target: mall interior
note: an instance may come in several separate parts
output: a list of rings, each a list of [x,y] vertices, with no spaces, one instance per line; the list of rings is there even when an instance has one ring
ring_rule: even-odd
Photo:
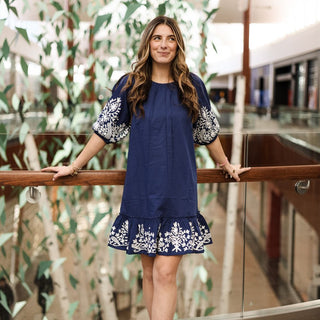
[[[209,223],[213,241],[201,255],[185,255],[180,265],[177,282],[178,295],[175,319],[231,320],[240,319],[283,320],[320,319],[320,0],[133,0],[0,0],[0,315],[0,319],[35,320],[45,319],[112,320],[149,320],[142,295],[142,270],[139,255],[126,255],[108,247],[107,242],[112,224],[120,209],[126,163],[128,140],[107,146],[74,177],[53,181],[50,173],[39,172],[45,166],[72,163],[92,133],[91,125],[110,97],[110,90],[120,77],[132,68],[144,26],[156,15],[173,16],[180,25],[186,45],[186,61],[191,71],[199,75],[206,85],[212,108],[221,126],[219,137],[229,161],[253,168],[237,183],[224,176],[212,160],[204,146],[195,146],[198,175],[198,195],[199,209]]]

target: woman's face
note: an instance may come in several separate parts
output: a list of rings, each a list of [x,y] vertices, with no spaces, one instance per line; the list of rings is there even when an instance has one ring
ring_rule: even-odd
[[[150,42],[150,54],[152,58],[154,63],[163,64],[170,64],[174,58],[176,54],[177,50],[177,41],[171,28],[164,24],[159,24],[155,29],[152,35]]]

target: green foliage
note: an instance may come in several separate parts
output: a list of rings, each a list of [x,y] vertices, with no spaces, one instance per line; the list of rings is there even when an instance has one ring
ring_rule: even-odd
[[[208,291],[210,292],[211,291],[213,287],[213,283],[211,278],[209,278],[206,282],[206,286]]]
[[[1,225],[3,225],[4,227],[6,220],[5,203],[5,198],[3,194],[1,197],[0,195],[0,219]]]
[[[194,291],[193,293],[193,297],[195,301],[195,304],[198,305],[200,304],[200,299],[202,299],[207,300],[208,298],[204,291],[196,290],[198,291]]]
[[[0,157],[5,161],[9,161],[6,152],[8,138],[14,134],[19,137],[19,143],[23,144],[30,129],[46,133],[46,130],[67,132],[67,137],[56,136],[39,143],[39,156],[41,165],[67,163],[73,160],[83,147],[83,142],[77,142],[81,133],[88,135],[92,123],[101,109],[102,105],[108,98],[118,72],[127,72],[136,58],[140,39],[147,22],[157,15],[166,15],[174,17],[178,20],[186,40],[187,54],[191,59],[190,69],[196,73],[200,72],[205,82],[209,83],[216,74],[207,74],[206,49],[210,44],[215,49],[214,43],[207,43],[208,30],[205,23],[215,14],[215,9],[207,9],[208,1],[203,1],[203,10],[199,13],[187,2],[181,0],[175,1],[164,0],[154,1],[144,0],[90,1],[87,8],[82,8],[81,1],[74,1],[69,13],[60,1],[40,1],[36,4],[39,18],[48,27],[36,35],[41,51],[38,63],[42,70],[39,79],[42,91],[36,94],[37,105],[25,94],[21,98],[11,83],[3,85],[0,79],[0,113],[19,112],[22,123],[14,129],[14,133],[8,132],[5,124],[0,123]],[[67,259],[78,259],[85,268],[92,267],[96,262],[100,248],[98,244],[99,235],[108,217],[112,215],[112,208],[101,211],[97,207],[90,217],[82,204],[92,199],[96,201],[108,201],[112,196],[113,188],[108,186],[96,186],[89,189],[85,187],[76,187],[71,190],[63,186],[58,189],[56,202],[52,204],[57,212],[55,223],[57,238],[62,248],[67,245],[71,247],[71,256],[61,258],[56,261],[45,259],[39,263],[38,276],[48,275],[64,264]],[[29,220],[23,218],[17,234],[18,238],[14,248],[21,257],[17,276],[28,293],[33,294],[25,279],[25,272],[33,263],[33,255],[36,250],[48,256],[47,237],[39,239],[39,243],[34,244],[30,235],[35,232],[29,224]],[[126,148],[107,146],[105,155],[95,157],[89,161],[87,168],[94,169],[109,168],[126,157]],[[198,264],[193,271],[195,279],[199,279],[208,292],[212,290],[213,282],[204,266]],[[19,56],[22,81],[25,87],[29,88],[32,76],[32,69],[26,56]],[[132,274],[130,266],[138,257],[127,257],[122,269],[122,275],[131,285],[137,281],[136,276]],[[11,55],[13,43],[4,38],[0,53],[0,70]],[[203,167],[213,167],[205,148],[199,148],[196,152],[198,166]],[[30,111],[46,111],[50,106],[49,116],[40,119],[36,126],[30,123],[26,113]],[[207,192],[204,186],[199,188],[201,209],[206,208],[211,202],[215,195]],[[17,168],[29,167],[27,154],[18,152],[12,155]],[[7,258],[9,254],[2,244],[7,246],[14,233],[9,232],[0,235],[1,252]],[[31,46],[31,36],[26,28],[16,27],[16,34]],[[8,221],[5,210],[5,198],[0,196],[0,223],[4,227]],[[92,24],[92,29],[83,26],[80,20],[80,10],[85,10]],[[77,274],[69,274],[69,283],[77,291],[81,285]],[[4,0],[8,11],[18,17],[18,13],[14,5],[15,0]],[[71,320],[80,302],[76,301],[70,304],[68,315]],[[19,206],[22,208],[27,204],[24,189],[18,195]],[[80,82],[76,81],[76,70],[81,65],[85,69]],[[212,253],[207,249],[202,257],[206,260],[217,262]],[[90,243],[95,247],[88,257],[84,255],[83,248]],[[195,292],[196,302],[206,298],[205,292]],[[42,215],[51,213],[36,212],[34,218],[42,224]],[[92,35],[94,52],[88,52],[87,44]],[[22,301],[17,304],[13,314],[17,314],[26,302]],[[45,296],[48,310],[55,296]],[[90,284],[92,291],[97,289],[97,279],[91,279]],[[31,9],[28,1],[24,0],[24,13]],[[91,304],[88,314],[97,309],[97,304]],[[87,223],[82,235],[79,231],[85,219]],[[4,28],[6,20],[0,21],[0,33]],[[205,312],[208,316],[214,308],[208,307]],[[93,89],[94,100],[87,101]],[[111,284],[113,284],[113,275],[108,274]],[[123,10],[114,10],[114,3]],[[65,63],[67,59],[71,62],[68,69]],[[60,92],[59,96],[51,95],[54,91]],[[138,301],[142,299],[142,292],[138,293]],[[52,32],[56,35],[53,39],[48,37]],[[197,40],[202,32],[204,37]],[[2,169],[9,170],[6,164]],[[73,31],[67,29],[72,25]],[[127,164],[123,161],[124,169]]]
[[[28,267],[30,267],[32,263],[30,258],[28,254],[23,250],[22,252],[23,256],[23,258]]]
[[[141,5],[143,5],[138,2],[134,2],[128,1],[130,2],[125,2],[126,7],[127,5],[127,10],[125,14],[125,16],[123,20],[123,22],[126,22],[139,7],[141,7]]]
[[[5,161],[7,161],[6,149],[7,145],[7,133],[5,125],[2,123],[0,123],[0,157]]]
[[[8,11],[9,12],[11,11],[12,12],[18,17],[17,9],[13,6],[11,5],[13,4],[15,0],[4,0],[5,3]]]
[[[8,112],[9,110],[8,106],[8,102],[7,97],[6,97],[4,92],[0,92],[0,111],[3,110],[4,112]]]
[[[10,51],[9,45],[7,41],[7,39],[5,39],[2,47],[2,56],[6,59],[8,58]]]
[[[16,27],[16,29],[21,36],[30,44],[30,41],[26,30],[22,28]]]
[[[77,308],[79,304],[79,301],[74,301],[76,302],[71,303],[69,307],[68,314],[69,319],[73,319],[73,315]]]
[[[211,315],[212,313],[215,309],[215,307],[210,307],[206,308],[204,315],[205,317]]]
[[[8,307],[7,299],[3,291],[0,291],[0,303],[9,314],[11,315],[11,311],[9,305]]]
[[[28,65],[23,57],[21,55],[20,60],[21,67],[26,77],[28,77]]]
[[[30,297],[32,294],[32,292],[29,286],[26,281],[25,276],[25,270],[22,264],[19,264],[19,270],[17,276],[19,280],[20,280],[22,285],[27,292]]]
[[[50,268],[53,262],[51,261],[41,261],[39,264],[37,276],[36,276],[39,280],[43,275],[48,278],[49,276],[49,274]]]
[[[60,11],[64,11],[64,10],[60,3],[56,1],[50,1],[50,4],[55,7],[58,12]]]
[[[93,30],[93,34],[96,34],[100,29],[103,25],[104,24],[108,25],[110,23],[112,16],[112,14],[110,13],[108,14],[102,15],[97,17],[95,23]]]
[[[75,290],[79,282],[72,274],[69,274],[69,279],[70,283]]]
[[[49,295],[46,293],[41,293],[41,294],[45,299],[45,310],[48,311],[54,300],[55,296],[53,295]]]

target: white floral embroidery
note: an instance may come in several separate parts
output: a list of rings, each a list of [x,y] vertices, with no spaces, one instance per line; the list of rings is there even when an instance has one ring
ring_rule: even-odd
[[[130,125],[125,123],[116,124],[119,119],[119,115],[121,110],[121,98],[119,97],[110,99],[103,109],[99,116],[97,120],[93,125],[93,130],[100,134],[104,138],[112,143],[117,142],[125,137],[129,133],[130,129]]]
[[[131,247],[135,253],[142,252],[140,251],[151,253],[156,253],[156,241],[154,232],[151,232],[149,226],[149,231],[145,231],[144,225],[139,223],[138,227],[139,231],[136,236],[132,243]]]
[[[211,142],[216,137],[220,130],[220,126],[212,110],[209,110],[204,106],[200,108],[200,112],[198,120],[197,120],[193,129],[193,138],[195,143],[200,144],[207,144]]]
[[[117,228],[114,226],[112,227],[109,238],[109,244],[112,246],[116,247],[120,247],[127,246],[128,244],[128,233],[129,221],[127,220],[125,220],[119,229],[115,229]]]
[[[168,252],[171,245],[173,247],[172,251],[177,253],[182,251],[185,252],[199,252],[203,251],[203,245],[211,243],[211,236],[209,230],[204,226],[199,225],[202,235],[195,231],[195,227],[190,221],[189,223],[190,229],[183,229],[179,223],[175,222],[170,230],[163,235],[160,232],[159,237],[158,252]]]
[[[138,224],[138,232],[130,245],[128,242],[128,235],[129,231],[128,229],[129,223],[126,219],[118,229],[114,226],[111,231],[109,239],[109,244],[113,247],[119,247],[133,253],[146,252],[149,254],[164,253],[168,254],[173,253],[171,254],[194,252],[203,252],[204,245],[212,243],[212,240],[210,232],[206,225],[202,224],[197,220],[200,229],[200,233],[196,231],[195,225],[191,222],[189,222],[189,228],[183,228],[179,222],[175,221],[170,229],[164,233],[158,232],[158,235],[151,231],[151,227],[147,227],[143,224]]]
[[[179,223],[175,221],[172,227],[172,228],[163,235],[160,232],[159,237],[159,252],[168,252],[168,248],[171,246],[173,247],[172,251],[176,253],[182,251],[186,251],[191,249],[192,243],[191,245],[192,239],[190,234],[190,230],[183,230]]]
[[[199,225],[200,228],[201,232],[201,233],[203,237],[203,244],[208,244],[212,243],[212,238],[210,232],[206,226],[202,224],[201,225],[198,221]]]

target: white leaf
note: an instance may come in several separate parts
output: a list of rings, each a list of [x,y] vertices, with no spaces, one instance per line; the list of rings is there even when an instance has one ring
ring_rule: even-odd
[[[58,102],[54,108],[53,114],[54,112],[54,118],[57,120],[61,119],[63,116],[62,112],[63,108],[62,103],[60,102]]]
[[[72,150],[73,146],[72,142],[70,138],[67,138],[63,146],[64,150],[66,154],[66,156],[69,156]]]
[[[95,65],[95,71],[97,80],[100,85],[104,88],[107,86],[107,77],[106,73],[100,63],[97,61]]]
[[[64,10],[60,10],[56,12],[55,13],[53,17],[52,18],[51,24],[52,23],[58,19],[63,15],[65,11]]]
[[[6,20],[5,19],[1,19],[0,22],[0,34],[1,34],[4,27],[5,22]]]
[[[26,301],[20,301],[15,303],[12,315],[13,317],[14,318],[26,304]]]
[[[69,156],[71,152],[73,147],[72,142],[70,138],[68,138],[64,143],[63,148],[62,150],[58,150],[55,155],[53,160],[52,163],[53,166],[56,165],[65,158]]]
[[[24,103],[23,106],[23,110],[21,111],[26,112],[30,109],[30,108],[32,105],[32,103],[28,101]]]
[[[208,275],[207,271],[203,266],[199,266],[199,277],[201,281],[201,282],[206,283]]]
[[[53,272],[57,269],[65,262],[66,258],[61,258],[53,262],[52,268],[52,272]]]
[[[83,89],[83,85],[78,83],[76,83],[73,88],[73,93],[74,97],[78,98],[80,95]]]
[[[66,153],[65,150],[58,150],[55,155],[53,160],[52,163],[53,166],[57,165],[60,161],[66,157]]]
[[[13,236],[13,233],[4,233],[0,235],[0,246],[1,246]]]
[[[26,203],[27,202],[26,197],[26,193],[28,189],[28,187],[26,187],[21,193],[20,191],[19,198],[19,205],[21,209]]]
[[[20,129],[19,136],[19,141],[21,145],[24,142],[27,135],[29,131],[29,125],[25,122],[24,121]]]
[[[76,113],[73,118],[71,126],[73,130],[74,129],[75,129],[85,121],[85,113],[83,112],[78,112],[80,113]]]
[[[122,274],[123,272],[123,276],[126,281],[128,281],[130,277],[130,273],[127,267],[123,267]]]
[[[40,150],[40,157],[42,162],[46,164],[48,163],[47,156],[47,152],[43,150]]]
[[[101,186],[93,186],[93,195],[95,199],[98,199],[102,197],[102,190]]]
[[[102,107],[96,100],[94,103],[94,113],[97,115],[101,112],[102,108]]]
[[[12,97],[12,105],[15,111],[18,111],[20,102],[20,100],[15,92]]]
[[[91,54],[90,54],[87,59],[87,67],[88,69],[91,68],[91,67],[93,64],[95,60],[93,55]]]
[[[7,104],[4,103],[3,100],[0,99],[0,110],[5,110],[3,111],[8,112],[9,110]]]

